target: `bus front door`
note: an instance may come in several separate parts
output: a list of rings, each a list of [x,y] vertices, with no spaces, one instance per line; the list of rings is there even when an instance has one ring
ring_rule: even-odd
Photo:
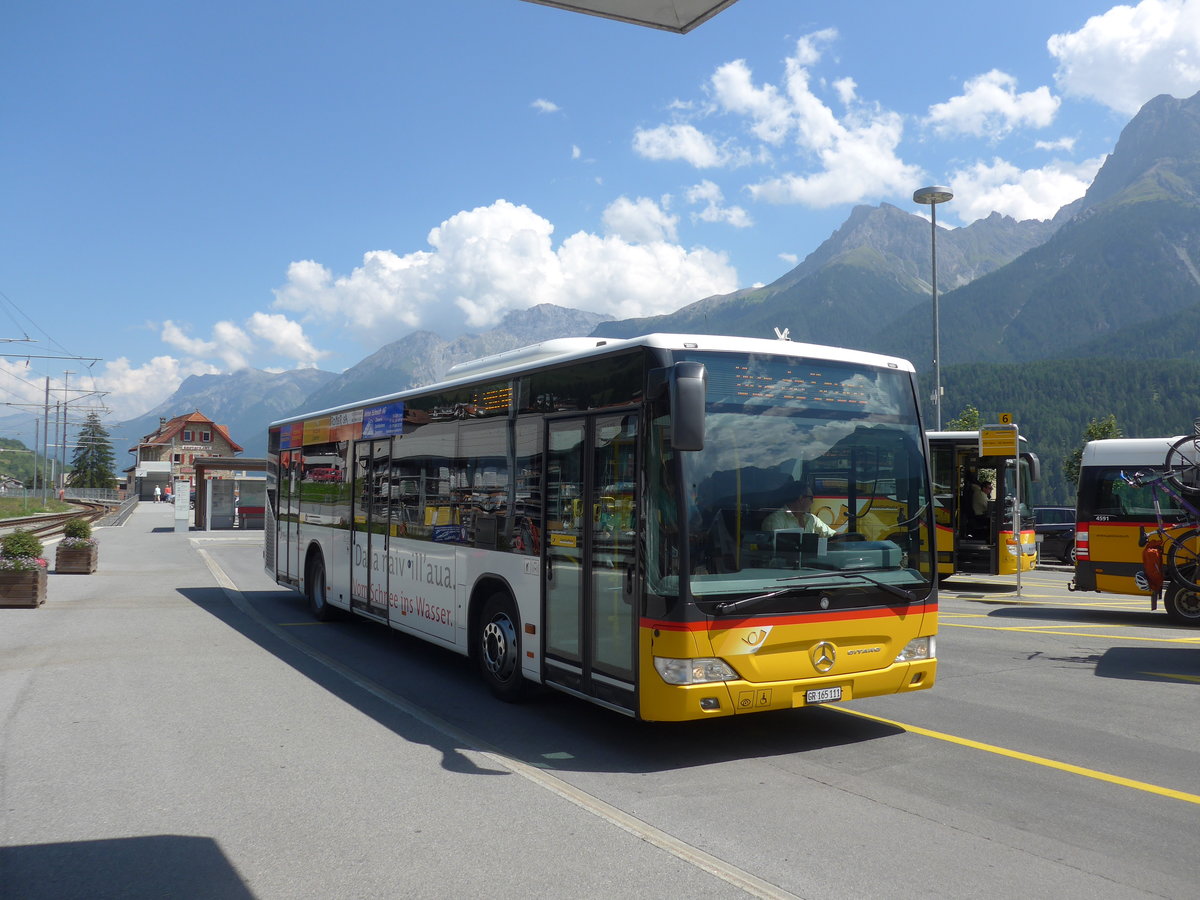
[[[547,484],[545,533],[544,678],[545,682],[627,712],[636,710],[635,660],[638,566],[636,475],[638,441],[636,412],[553,418],[547,424]]]

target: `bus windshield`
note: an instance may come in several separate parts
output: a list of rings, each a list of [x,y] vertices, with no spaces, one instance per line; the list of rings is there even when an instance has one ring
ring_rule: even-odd
[[[680,453],[684,517],[680,547],[686,549],[686,568],[676,579],[670,566],[659,572],[663,594],[683,580],[697,599],[785,589],[794,592],[840,585],[891,587],[890,593],[922,600],[930,591],[928,491],[919,422],[910,373],[899,370],[797,357],[714,354],[691,355],[706,366],[707,384],[704,450]]]

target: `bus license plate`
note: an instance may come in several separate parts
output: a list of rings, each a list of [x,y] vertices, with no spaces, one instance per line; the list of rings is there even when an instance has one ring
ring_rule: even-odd
[[[817,704],[842,700],[842,687],[835,687],[819,689],[814,689],[806,691],[806,704]]]

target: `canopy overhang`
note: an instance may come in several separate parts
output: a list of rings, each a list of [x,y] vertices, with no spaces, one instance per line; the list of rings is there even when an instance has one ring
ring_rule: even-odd
[[[559,2],[555,0],[525,0],[538,4],[607,18],[682,34],[688,32],[733,4],[737,0],[576,0],[572,2]]]

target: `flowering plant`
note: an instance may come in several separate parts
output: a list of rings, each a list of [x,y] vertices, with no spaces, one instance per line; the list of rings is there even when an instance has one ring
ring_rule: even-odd
[[[0,557],[14,562],[5,567],[15,570],[28,570],[28,565],[16,565],[16,560],[40,558],[43,551],[43,544],[39,538],[30,531],[23,529],[16,529],[0,538]]]
[[[47,562],[44,558],[27,556],[17,556],[13,557],[5,556],[0,556],[0,571],[34,571],[47,568]]]
[[[97,546],[97,542],[95,538],[81,537],[65,537],[60,542],[59,547],[63,549],[77,550],[88,549]]]

